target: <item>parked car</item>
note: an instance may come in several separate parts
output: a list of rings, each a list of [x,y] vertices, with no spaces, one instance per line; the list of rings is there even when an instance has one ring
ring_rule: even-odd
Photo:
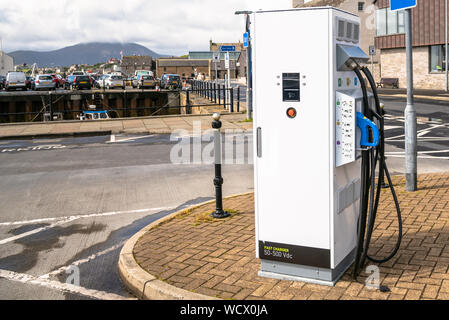
[[[86,74],[82,71],[75,71],[70,75],[79,76],[85,75]]]
[[[138,75],[136,79],[134,80],[133,81],[132,87],[135,88],[141,89],[146,88],[153,88],[153,89],[157,86],[157,82],[152,75]]]
[[[56,83],[51,75],[47,74],[43,74],[45,75],[37,75],[32,83],[31,89],[34,90],[55,90],[56,88]]]
[[[0,76],[0,90],[4,89],[5,87],[6,77],[4,76]]]
[[[51,74],[52,77],[56,85],[56,88],[59,88],[64,87],[65,80],[58,74]]]
[[[108,76],[105,80],[104,84],[107,89],[109,89],[120,88],[125,89],[125,84],[122,76],[116,75],[108,75]]]
[[[98,77],[94,82],[94,87],[98,88],[102,88],[104,83],[106,82],[103,82],[104,79],[105,81],[108,75],[102,75]]]
[[[69,89],[71,90],[78,89],[80,90],[85,89],[89,90],[92,88],[90,76],[84,75],[80,76],[70,75],[65,83],[65,89]]]
[[[131,76],[132,77],[129,77],[124,80],[125,82],[125,86],[133,86],[133,82],[135,78]]]
[[[8,91],[12,89],[19,89],[25,91],[27,90],[26,83],[26,78],[25,73],[21,72],[9,72],[6,77],[5,87],[6,91]]]
[[[179,75],[175,74],[164,74],[161,79],[161,88],[166,89],[179,89],[182,87],[182,83]]]

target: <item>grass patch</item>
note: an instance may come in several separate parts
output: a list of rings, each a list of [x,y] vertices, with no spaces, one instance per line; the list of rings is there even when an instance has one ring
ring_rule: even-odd
[[[185,210],[176,216],[175,219],[183,219],[191,213],[192,213],[193,209],[189,209]]]
[[[240,212],[236,210],[230,209],[225,209],[224,211],[228,212],[230,215],[230,217],[223,219],[217,220],[219,219],[215,219],[210,216],[214,211],[200,213],[195,216],[194,226],[197,226],[204,223],[212,223],[217,221],[231,219],[235,216],[239,214],[240,214]]]
[[[246,119],[239,121],[239,123],[252,123],[253,121],[253,119]]]

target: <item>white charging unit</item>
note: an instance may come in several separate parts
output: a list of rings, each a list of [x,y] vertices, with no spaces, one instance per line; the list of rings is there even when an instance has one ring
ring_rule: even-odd
[[[256,242],[257,257],[261,260],[260,276],[303,281],[333,286],[353,262],[356,248],[359,211],[361,165],[359,148],[360,132],[356,124],[356,112],[361,112],[363,97],[358,78],[349,66],[349,61],[364,62],[369,59],[360,48],[360,19],[356,15],[330,7],[254,12],[251,16],[253,76],[254,123]]]

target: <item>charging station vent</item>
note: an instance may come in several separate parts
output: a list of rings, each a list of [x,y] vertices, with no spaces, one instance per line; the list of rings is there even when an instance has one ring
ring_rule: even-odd
[[[360,33],[360,28],[359,24],[354,24],[353,35],[353,39],[352,39],[354,43],[357,43],[359,41]]]
[[[338,192],[337,197],[338,201],[337,206],[337,214],[341,214],[344,210],[350,206],[355,202],[360,199],[361,184],[361,180],[359,179],[355,181],[354,181],[345,187],[337,191]]]
[[[360,32],[360,25],[343,19],[337,19],[337,40],[342,41],[357,43],[359,42]]]
[[[353,36],[353,24],[349,22],[347,22],[346,25],[346,38],[347,40],[351,40],[352,42]]]
[[[344,40],[345,36],[345,26],[346,22],[344,20],[340,20],[339,18],[338,23],[338,40]]]

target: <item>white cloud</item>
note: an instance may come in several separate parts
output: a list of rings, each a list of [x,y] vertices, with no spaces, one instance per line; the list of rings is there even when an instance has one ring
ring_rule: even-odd
[[[4,51],[28,49],[41,51],[56,49],[81,42],[101,41],[137,42],[157,52],[168,54],[183,54],[190,50],[208,50],[209,39],[219,42],[235,42],[242,38],[244,27],[244,18],[233,13],[239,10],[275,9],[291,7],[291,0],[167,0],[163,1],[151,0],[110,0],[106,1],[92,0],[24,0],[18,1],[0,0],[2,11],[0,15],[0,36],[3,40]]]

